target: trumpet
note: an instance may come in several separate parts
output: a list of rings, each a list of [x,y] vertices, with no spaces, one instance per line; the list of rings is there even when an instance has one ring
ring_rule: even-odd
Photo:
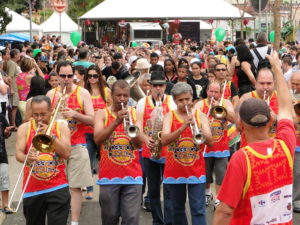
[[[130,118],[126,119],[124,117],[124,129],[126,133],[130,138],[134,138],[138,136],[140,131],[139,132],[139,128],[133,124],[131,116],[129,112],[128,113],[128,117]],[[123,102],[121,102],[122,110],[125,108]]]
[[[191,123],[190,126],[192,133],[193,141],[195,145],[199,145],[204,143],[206,141],[206,137],[203,134],[201,130],[199,130],[199,129],[194,116],[193,117],[193,126]],[[188,116],[192,115],[192,112],[190,112],[187,105],[185,105],[186,113],[187,111]]]
[[[50,122],[46,131],[45,134],[39,134],[35,135],[32,141],[33,146],[39,151],[45,153],[53,152],[55,147],[54,144],[54,140],[51,135],[51,131],[53,127],[55,121],[59,111],[60,111],[61,105],[65,100],[64,97],[66,94],[66,84],[63,90],[62,96],[59,100],[53,113],[50,119]]]
[[[8,208],[13,210],[11,211],[16,214],[19,208],[21,203],[21,199],[23,198],[24,194],[29,182],[29,180],[33,171],[33,169],[35,165],[35,161],[32,163],[31,168],[28,175],[27,179],[24,185],[22,193],[18,201],[17,205],[15,209],[12,209],[11,206],[15,193],[19,183],[22,176],[22,173],[27,163],[28,157],[29,156],[33,146],[33,143],[31,143],[31,145],[27,153],[23,164],[20,172],[16,183],[13,190],[8,204]],[[35,135],[37,135],[40,129],[40,124],[39,124],[36,131]]]
[[[267,90],[264,91],[264,95],[263,98],[265,102],[266,100],[266,102],[269,107],[270,103],[270,98],[268,94],[267,96]]]
[[[226,79],[224,86],[221,99],[219,105],[211,107],[210,112],[210,114],[213,118],[218,119],[222,119],[226,118],[227,114],[227,112],[226,108],[222,106],[225,92],[227,81]]]

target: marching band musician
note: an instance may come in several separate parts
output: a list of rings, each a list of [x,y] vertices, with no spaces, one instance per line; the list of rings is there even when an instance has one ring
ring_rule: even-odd
[[[27,164],[24,169],[23,188],[29,178],[28,184],[25,190],[23,205],[23,210],[27,225],[45,224],[46,216],[49,225],[65,225],[69,214],[70,196],[65,170],[65,165],[64,160],[69,158],[71,149],[70,142],[70,132],[67,126],[63,123],[55,122],[51,132],[55,147],[54,152],[46,153],[37,152],[33,147],[30,151],[32,144],[32,140],[36,133],[37,127],[40,126],[38,133],[44,133],[47,129],[51,116],[51,100],[46,96],[41,96],[32,97],[31,106],[33,119],[25,123],[20,126],[17,133],[16,150],[16,159],[20,162],[24,163],[27,154],[29,153],[27,160]],[[33,166],[33,171],[30,177],[28,177],[31,166]]]
[[[102,225],[118,225],[120,215],[122,218],[122,224],[127,225],[138,225],[141,201],[142,185],[142,173],[141,166],[139,162],[139,153],[138,149],[142,147],[142,140],[137,127],[132,134],[128,124],[132,120],[132,127],[136,121],[136,117],[134,108],[128,107],[129,108],[122,107],[127,105],[129,97],[130,88],[127,82],[123,80],[118,80],[112,86],[111,92],[112,98],[112,106],[101,109],[96,112],[95,118],[94,139],[96,144],[101,144],[100,155],[101,155],[99,173],[97,184],[100,185],[100,192],[99,201],[101,208]]]
[[[212,142],[212,138],[207,117],[197,109],[194,113],[192,109],[193,103],[193,92],[191,86],[186,83],[178,82],[172,89],[171,94],[177,106],[177,110],[173,110],[166,115],[164,121],[162,135],[162,144],[168,146],[166,154],[166,160],[163,183],[170,184],[171,189],[172,213],[172,225],[188,225],[185,209],[186,195],[187,190],[189,194],[189,201],[193,225],[206,224],[205,213],[205,164],[203,154],[203,145],[196,143],[196,136],[201,132],[201,136],[204,137],[202,142],[206,139],[205,144],[211,146]]]
[[[70,159],[67,162],[67,172],[71,195],[71,207],[72,219],[71,225],[78,225],[79,221],[82,199],[82,193],[81,188],[85,187],[92,186],[93,182],[88,152],[86,148],[86,144],[85,133],[87,125],[93,125],[94,113],[91,97],[87,90],[75,84],[74,83],[74,69],[71,62],[67,61],[63,61],[58,64],[57,68],[57,72],[59,76],[60,85],[56,88],[49,91],[47,94],[52,101],[52,106],[54,108],[59,98],[64,98],[61,114],[67,120],[71,135],[71,143],[72,147]],[[66,92],[65,96],[63,96],[64,88]]]
[[[165,157],[162,157],[164,153],[162,151],[166,149],[161,146],[158,148],[161,153],[153,152],[156,146],[154,142],[159,140],[158,133],[162,130],[162,126],[163,115],[172,110],[176,109],[175,103],[170,95],[164,95],[166,87],[166,81],[164,78],[163,72],[159,71],[152,71],[149,83],[151,86],[151,95],[145,97],[139,100],[137,107],[137,119],[139,128],[140,128],[143,139],[142,157],[143,155],[146,170],[148,185],[152,216],[154,225],[159,224],[172,224],[171,209],[170,189],[168,185],[164,185],[164,217],[162,212],[160,200],[160,187],[165,161]],[[158,107],[162,107],[162,114],[158,115]],[[154,130],[158,126],[160,126],[159,132]],[[152,153],[159,155],[156,157],[151,157]],[[156,123],[160,123],[162,125],[155,124]]]
[[[296,142],[295,157],[294,161],[293,180],[294,178],[293,187],[293,208],[294,212],[300,213],[300,116],[298,111],[298,113],[296,112],[297,123],[296,124]],[[292,91],[295,98],[295,104],[299,103],[300,87],[300,71],[293,71],[292,74],[291,79],[290,79]]]
[[[208,206],[210,201],[213,199],[213,196],[210,189],[210,184],[213,183],[213,173],[215,173],[216,181],[216,194],[218,194],[219,189],[224,177],[226,170],[228,162],[228,158],[230,155],[229,145],[228,128],[229,122],[234,123],[235,121],[235,115],[232,103],[228,100],[222,98],[223,91],[219,82],[210,82],[207,88],[207,99],[202,100],[195,105],[195,108],[199,110],[208,116],[212,133],[213,143],[212,147],[206,147],[204,158],[205,156],[206,172],[206,205]],[[220,106],[224,107],[224,112],[226,109],[226,117],[221,119],[215,118],[210,114],[215,106]],[[215,207],[219,204],[219,200],[217,198],[214,205]]]
[[[255,98],[260,99],[266,101],[271,111],[271,115],[274,122],[269,132],[269,136],[271,137],[275,137],[276,129],[276,124],[278,111],[277,92],[273,89],[275,88],[275,84],[273,75],[272,71],[268,68],[264,68],[260,69],[257,75],[257,80],[255,86],[255,90],[251,92],[246,93],[240,98],[238,106],[240,106],[244,100],[251,98]],[[241,140],[241,147],[243,147],[247,144],[243,133],[242,131]]]
[[[230,100],[234,106],[238,103],[239,100],[238,93],[237,89],[235,85],[232,81],[227,81],[227,78],[228,70],[226,65],[222,63],[217,63],[215,66],[214,70],[216,77],[216,81],[218,81],[221,85],[224,90],[224,98]],[[223,85],[226,85],[225,90],[223,86]]]
[[[295,131],[293,122],[291,97],[288,93],[288,88],[281,70],[278,55],[275,51],[272,56],[266,56],[272,66],[272,70],[276,79],[276,86],[278,102],[278,124],[275,138],[270,138],[268,134],[272,123],[272,119],[269,107],[266,102],[256,98],[249,98],[242,103],[239,109],[239,124],[245,134],[248,144],[235,153],[230,160],[226,174],[219,193],[218,198],[221,202],[217,208],[214,216],[213,225],[225,225],[230,224],[234,225],[247,224],[292,224],[293,215],[292,210],[292,194],[293,158],[296,145]]]

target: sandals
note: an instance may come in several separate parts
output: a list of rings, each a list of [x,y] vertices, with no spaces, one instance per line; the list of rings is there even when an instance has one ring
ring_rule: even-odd
[[[85,197],[86,200],[92,200],[93,198],[93,192],[87,192],[86,196]]]
[[[2,209],[0,210],[6,214],[13,214],[14,213],[12,209],[7,206]]]

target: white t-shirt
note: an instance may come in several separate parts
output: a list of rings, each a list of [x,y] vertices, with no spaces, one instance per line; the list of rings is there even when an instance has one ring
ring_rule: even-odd
[[[286,81],[290,80],[290,79],[292,75],[292,68],[290,69],[285,73],[284,72],[284,77]]]
[[[268,48],[269,46],[268,45],[266,46],[258,47],[256,48],[259,54],[261,55],[262,59],[265,59],[266,53],[267,55]],[[256,68],[257,68],[259,60],[257,56],[256,55],[253,50],[250,50],[253,57],[253,62]],[[269,54],[272,54],[273,50],[274,49],[271,49],[271,53]]]
[[[0,92],[0,102],[8,102],[8,94],[7,93],[5,94],[1,94]],[[1,73],[0,76],[0,85],[6,85],[3,79]]]

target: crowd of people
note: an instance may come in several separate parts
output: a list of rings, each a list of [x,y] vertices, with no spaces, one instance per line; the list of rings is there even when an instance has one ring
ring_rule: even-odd
[[[212,225],[240,224],[292,224],[293,212],[300,212],[300,57],[300,45],[294,42],[281,44],[280,52],[276,52],[268,41],[266,34],[261,32],[255,41],[238,39],[234,43],[227,41],[217,43],[213,41],[199,42],[183,40],[176,43],[167,43],[163,46],[127,47],[107,43],[101,46],[90,46],[81,41],[75,49],[60,42],[60,37],[43,36],[40,41],[15,45],[8,44],[1,50],[0,65],[1,138],[0,165],[0,189],[2,193],[2,210],[8,214],[13,212],[8,203],[9,188],[8,163],[4,139],[9,137],[12,132],[17,131],[16,159],[25,165],[23,185],[23,210],[27,225],[45,225],[46,218],[49,225],[66,225],[70,211],[71,225],[79,225],[83,191],[86,189],[85,199],[90,200],[94,198],[93,192],[94,188],[93,174],[99,173],[96,184],[100,186],[99,199],[102,223],[96,220],[94,224],[117,225],[121,219],[123,225],[139,225],[141,207],[152,213],[153,225],[188,225],[185,207],[188,195],[192,225],[206,224],[205,208],[213,205],[215,211]],[[48,134],[47,138],[40,138],[38,134]]]

